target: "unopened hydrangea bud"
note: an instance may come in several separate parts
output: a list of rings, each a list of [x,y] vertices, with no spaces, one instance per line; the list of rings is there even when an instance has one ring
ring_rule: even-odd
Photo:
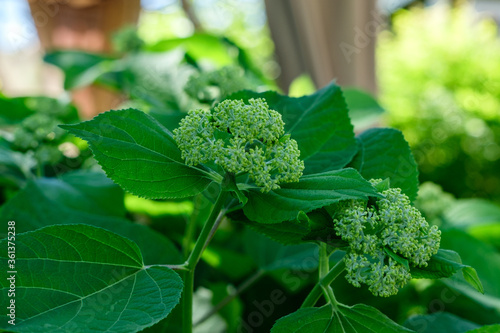
[[[299,158],[300,152],[296,141],[284,134],[284,123],[280,114],[274,110],[270,110],[266,102],[262,99],[250,99],[247,104],[240,100],[226,100],[217,105],[212,112],[205,110],[193,110],[182,120],[178,129],[174,130],[174,137],[187,164],[194,165],[213,161],[222,167],[225,171],[237,174],[247,173],[257,186],[261,187],[264,192],[280,188],[279,183],[298,182],[304,168],[304,162]]]
[[[370,290],[374,295],[383,296],[388,296],[396,294],[399,288],[405,285],[411,278],[408,268],[400,262],[396,261],[389,253],[393,253],[414,266],[425,266],[433,254],[437,253],[440,243],[440,232],[436,226],[430,227],[417,209],[412,206],[407,196],[403,194],[399,188],[390,188],[382,192],[383,198],[377,199],[374,205],[368,208],[366,201],[354,200],[343,203],[334,219],[334,225],[337,235],[349,243],[349,249],[345,259],[347,273],[346,278],[352,284],[359,287],[363,283],[368,285]],[[370,180],[374,186],[382,180]]]

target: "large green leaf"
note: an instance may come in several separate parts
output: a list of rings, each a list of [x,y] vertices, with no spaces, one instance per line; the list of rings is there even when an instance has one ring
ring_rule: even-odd
[[[167,238],[145,226],[133,223],[121,217],[122,214],[119,201],[123,196],[119,188],[102,174],[88,173],[88,183],[81,173],[74,175],[67,175],[62,179],[69,179],[71,183],[58,179],[49,179],[43,178],[30,182],[0,209],[0,216],[7,221],[14,220],[17,224],[16,231],[20,233],[29,231],[55,224],[69,224],[82,223],[102,227],[132,240],[140,247],[146,263],[151,264],[178,263],[182,262],[182,258],[178,250]],[[4,230],[0,235],[5,238]]]
[[[411,274],[413,278],[426,278],[433,279],[450,277],[460,270],[462,271],[464,279],[473,287],[480,292],[484,294],[484,289],[475,269],[468,265],[463,265],[459,254],[451,250],[439,249],[437,254],[433,255],[429,261],[427,266],[421,267],[411,267]]]
[[[374,178],[379,178],[383,179],[390,178],[391,187],[399,187],[412,201],[416,198],[418,190],[418,168],[410,149],[401,132],[395,129],[383,128],[376,128],[365,131],[357,137],[359,147],[359,151],[350,165],[355,168],[367,179]]]
[[[404,324],[405,327],[412,329],[419,333],[433,333],[437,332],[444,333],[464,333],[479,327],[480,325],[447,312],[438,312],[427,315],[419,315],[410,317]]]
[[[211,182],[201,170],[186,165],[181,157],[181,154],[170,132],[149,115],[134,109],[105,112],[91,120],[74,125],[65,125],[61,126],[80,138],[87,140],[96,159],[110,178],[126,190],[136,195],[153,199],[164,198],[178,198],[191,196],[201,192]]]
[[[244,212],[249,219],[257,222],[266,223],[278,223],[283,221],[292,220],[296,218],[299,211],[309,212],[315,209],[338,202],[342,200],[353,199],[368,199],[369,196],[379,196],[374,188],[354,169],[341,169],[343,170],[331,171],[311,175],[303,176],[298,183],[291,183],[283,184],[280,189],[264,193],[253,189],[248,192],[248,202],[244,207]]]
[[[351,307],[341,304],[334,310],[331,305],[326,305],[320,308],[305,308],[297,311],[278,320],[272,328],[271,333],[361,333],[379,333],[414,332],[395,323],[375,308],[362,304],[358,304]]]
[[[282,114],[286,132],[297,141],[301,153],[301,157],[305,162],[305,174],[317,173],[322,171],[339,169],[346,165],[356,153],[357,149],[354,137],[353,128],[350,122],[346,105],[339,87],[332,83],[311,95],[298,98],[284,96],[272,91],[261,93],[244,91],[233,94],[228,98],[247,100],[251,98],[265,98],[270,108],[275,110]]]
[[[286,246],[270,239],[267,237],[252,230],[247,229],[244,236],[244,244],[246,252],[253,258],[261,270],[266,271],[271,271],[283,268],[302,270],[314,270],[318,264],[318,246],[314,244],[308,244],[292,245]]]
[[[0,274],[0,283],[3,308],[7,306],[8,299],[15,299],[15,327],[9,324],[5,315],[0,327],[15,332],[75,332],[81,329],[91,332],[137,332],[165,318],[180,300],[183,285],[180,277],[171,269],[158,266],[144,266],[141,253],[136,244],[129,240],[103,229],[85,225],[60,225],[46,227],[33,232],[18,234],[16,238],[16,257],[15,268],[18,273],[9,273],[4,268]],[[8,297],[10,281],[6,278],[15,275],[15,298]],[[7,267],[8,256],[4,251],[0,257],[1,267]],[[7,249],[7,240],[2,240],[0,245],[3,249]]]

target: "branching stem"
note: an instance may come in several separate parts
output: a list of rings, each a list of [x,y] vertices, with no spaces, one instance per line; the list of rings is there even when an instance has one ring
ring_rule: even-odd
[[[184,265],[187,270],[184,275],[184,289],[182,299],[182,306],[183,318],[182,333],[192,333],[192,329],[193,325],[192,320],[192,307],[193,293],[195,268],[200,259],[204,249],[205,249],[227,210],[224,208],[224,204],[230,193],[222,189],[215,203],[211,213],[208,219],[204,225],[192,251]]]
[[[321,296],[324,287],[329,287],[332,282],[343,272],[345,268],[345,264],[343,259],[340,259],[337,263],[327,274],[323,276],[320,280],[314,287],[304,301],[301,308],[309,307],[313,307]],[[332,293],[328,296],[333,297],[333,290]],[[332,300],[336,302],[335,298]]]

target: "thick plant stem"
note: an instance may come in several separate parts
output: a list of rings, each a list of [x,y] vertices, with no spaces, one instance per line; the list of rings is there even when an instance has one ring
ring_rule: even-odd
[[[223,207],[225,202],[229,195],[229,192],[221,190],[208,219],[203,227],[194,247],[185,264],[187,271],[184,275],[184,288],[182,298],[182,306],[183,318],[182,333],[192,333],[193,322],[192,321],[192,307],[194,279],[195,268],[200,259],[203,252],[215,231],[213,229],[217,228],[226,211]]]
[[[304,301],[301,308],[309,307],[313,307],[321,296],[323,288],[328,286],[342,273],[345,268],[345,264],[342,258],[314,287]]]
[[[211,213],[208,219],[203,227],[201,232],[196,242],[193,250],[187,260],[187,268],[191,270],[194,268],[200,259],[204,249],[208,244],[210,240],[210,235],[213,234],[212,229],[218,226],[218,222],[222,219],[226,211],[222,209],[225,202],[229,195],[229,192],[225,191],[221,191],[215,203]]]
[[[329,270],[329,257],[327,251],[327,244],[322,242],[319,246],[319,266],[318,270],[319,276],[319,282],[328,274]],[[323,291],[325,297],[329,304],[334,304],[336,303],[335,299],[333,295],[333,291],[329,285],[324,286],[320,284]]]

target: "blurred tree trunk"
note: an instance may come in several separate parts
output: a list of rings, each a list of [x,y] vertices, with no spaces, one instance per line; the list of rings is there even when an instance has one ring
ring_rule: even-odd
[[[112,53],[111,35],[124,26],[137,24],[140,11],[140,0],[29,0],[31,11],[43,49],[47,51],[58,49],[75,49],[97,53]],[[73,98],[79,109],[82,118],[90,118],[99,113],[115,107],[121,102],[121,97],[115,93],[101,87],[92,86],[74,90]]]
[[[281,74],[278,80],[283,90],[287,91],[290,84],[297,76],[306,73],[310,75],[317,87],[323,87],[335,78],[340,85],[349,86],[356,86],[376,94],[375,65],[374,59],[376,35],[384,24],[384,20],[375,8],[375,0],[265,0],[269,24],[276,49],[276,53],[281,69]]]

